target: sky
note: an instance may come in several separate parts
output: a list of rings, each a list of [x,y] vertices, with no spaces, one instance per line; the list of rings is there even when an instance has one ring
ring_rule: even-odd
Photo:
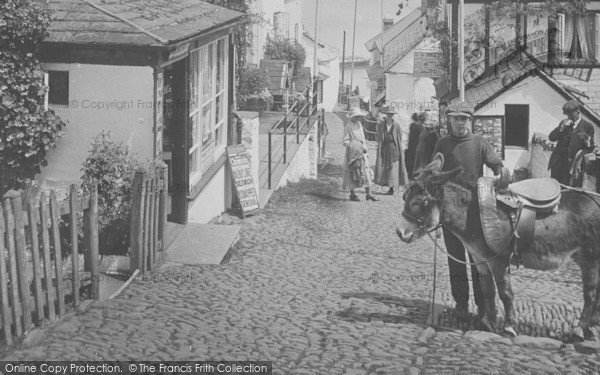
[[[421,5],[421,0],[357,0],[357,15],[355,45],[355,56],[369,58],[370,54],[365,47],[366,42],[381,32],[382,28],[381,6],[383,1],[383,14],[390,13],[394,18],[396,22]],[[346,57],[351,56],[352,48],[354,12],[355,0],[319,0],[319,17],[318,24],[319,40],[339,49],[341,58],[343,43],[343,31],[346,30]],[[312,35],[315,28],[315,0],[303,0],[303,21],[306,31]],[[403,3],[403,9],[400,16],[395,16],[399,3]]]

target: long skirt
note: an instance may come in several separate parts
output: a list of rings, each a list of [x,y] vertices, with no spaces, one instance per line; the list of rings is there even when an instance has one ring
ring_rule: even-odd
[[[400,161],[396,161],[392,163],[391,168],[381,168],[381,173],[376,177],[376,181],[377,185],[394,187],[400,186]]]

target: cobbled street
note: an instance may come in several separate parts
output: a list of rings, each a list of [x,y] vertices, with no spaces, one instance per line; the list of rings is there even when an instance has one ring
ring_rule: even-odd
[[[221,266],[187,266],[167,264],[153,274],[153,280],[135,280],[117,299],[94,303],[85,313],[69,316],[47,330],[47,334],[33,345],[14,349],[2,356],[3,360],[272,360],[275,374],[533,374],[548,373],[591,374],[600,371],[600,354],[579,354],[571,343],[557,349],[537,349],[514,344],[509,340],[492,343],[464,337],[461,331],[439,330],[424,344],[417,340],[425,328],[432,288],[433,247],[429,239],[408,245],[401,242],[394,231],[402,206],[402,195],[386,196],[379,194],[380,202],[365,202],[363,190],[359,192],[361,202],[350,202],[341,187],[343,149],[340,144],[343,124],[335,114],[326,114],[329,131],[327,150],[334,157],[320,169],[319,180],[305,180],[277,191],[266,208],[258,215],[242,220],[224,215],[214,222],[242,225],[239,241]],[[581,305],[582,295],[578,269],[570,264],[553,273],[515,269],[511,275],[516,298]],[[448,275],[446,258],[438,253],[438,275]],[[438,289],[448,290],[450,282],[442,277],[438,279]]]

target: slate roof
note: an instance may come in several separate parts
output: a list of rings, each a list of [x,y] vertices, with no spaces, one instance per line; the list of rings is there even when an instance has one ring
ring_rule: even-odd
[[[49,8],[52,12],[52,22],[49,29],[50,35],[45,41],[52,42],[83,44],[106,44],[152,46],[162,46],[171,44],[210,30],[221,25],[243,20],[245,14],[197,0],[49,0]]]
[[[374,48],[378,48],[380,52],[383,44],[383,47],[399,35],[403,31],[410,25],[422,16],[421,8],[419,7],[410,13],[388,29],[369,40],[365,44],[365,45],[370,53]]]
[[[584,69],[596,73],[590,73],[591,76],[589,82],[583,81],[556,70],[552,76],[547,73],[541,65],[523,54],[517,58],[502,61],[492,67],[479,78],[469,83],[465,88],[465,103],[477,103],[474,106],[475,112],[528,77],[536,76],[543,80],[554,89],[564,96],[566,100],[577,99],[582,105],[582,112],[595,120],[596,124],[600,126],[600,72],[596,69]],[[460,100],[457,92],[450,92],[440,100],[448,101],[450,106],[458,104]],[[585,93],[586,88],[589,99],[574,94],[572,88]],[[567,72],[573,69],[562,69]],[[594,80],[593,74],[597,74]]]
[[[570,92],[589,108],[600,115],[600,68],[593,69],[577,68],[575,69],[555,69],[553,77],[565,90]],[[583,96],[569,89],[574,89],[586,95]]]
[[[331,61],[340,56],[339,50],[332,46],[319,41],[318,45],[317,54],[318,61],[323,62]],[[314,45],[315,41],[314,37],[310,34],[304,30],[302,43],[305,49],[310,48],[310,52],[314,50]]]

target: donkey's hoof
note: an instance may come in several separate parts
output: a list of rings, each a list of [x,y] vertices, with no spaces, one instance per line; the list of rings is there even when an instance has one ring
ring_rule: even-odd
[[[515,337],[518,335],[512,326],[507,326],[505,327],[504,328],[504,332],[507,334],[512,335],[510,336]]]
[[[585,340],[584,329],[581,327],[575,327],[577,328],[573,329],[571,337],[572,339],[572,341],[579,342],[580,342]]]
[[[476,322],[476,329],[479,330],[489,332],[493,332],[493,328],[491,324],[488,322],[487,318],[482,318],[484,319],[477,319]]]

